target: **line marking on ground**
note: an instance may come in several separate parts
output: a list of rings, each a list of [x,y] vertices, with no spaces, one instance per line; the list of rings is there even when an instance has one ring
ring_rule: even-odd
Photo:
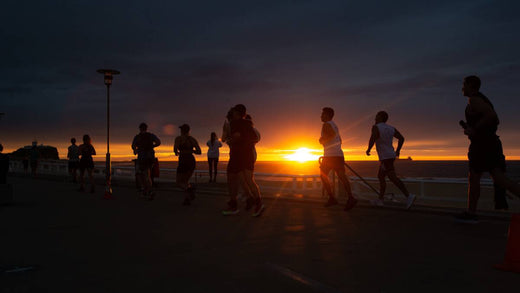
[[[293,280],[308,286],[320,292],[331,293],[339,293],[340,291],[318,281],[285,267],[275,264],[267,262],[266,266],[271,269]]]

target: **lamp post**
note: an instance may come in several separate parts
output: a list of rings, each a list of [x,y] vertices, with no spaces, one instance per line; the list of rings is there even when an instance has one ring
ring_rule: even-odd
[[[112,199],[111,178],[111,171],[110,144],[110,86],[112,83],[113,75],[121,74],[118,70],[108,69],[98,69],[97,72],[104,75],[104,82],[107,87],[107,144],[106,163],[106,167],[105,171],[106,175],[106,187],[104,197],[106,199]]]

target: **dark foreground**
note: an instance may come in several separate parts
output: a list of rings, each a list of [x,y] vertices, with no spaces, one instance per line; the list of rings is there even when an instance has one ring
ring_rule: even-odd
[[[503,260],[508,223],[506,219],[489,218],[476,225],[456,224],[449,214],[370,208],[362,205],[347,214],[338,207],[326,209],[315,203],[302,203],[284,200],[266,200],[267,210],[261,218],[253,218],[243,211],[239,216],[225,217],[219,215],[227,200],[222,196],[200,194],[191,207],[181,206],[182,196],[181,192],[159,191],[156,201],[136,200],[135,191],[129,187],[116,187],[117,200],[102,200],[101,185],[96,194],[77,193],[72,184],[52,181],[11,178],[16,190],[16,204],[0,208],[0,292],[442,292],[517,292],[520,281],[520,275],[494,270],[493,265]]]

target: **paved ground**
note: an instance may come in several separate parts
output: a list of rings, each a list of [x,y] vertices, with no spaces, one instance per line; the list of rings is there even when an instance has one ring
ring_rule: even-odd
[[[495,270],[492,266],[503,259],[507,237],[508,219],[490,218],[476,225],[456,224],[449,214],[427,212],[419,210],[407,212],[396,209],[378,209],[362,206],[346,214],[338,207],[326,209],[317,204],[274,199],[266,200],[267,210],[261,218],[254,218],[244,212],[238,216],[224,217],[219,214],[227,199],[219,195],[200,194],[191,207],[181,206],[182,193],[162,190],[155,201],[136,200],[134,188],[121,186],[115,188],[117,200],[103,201],[101,187],[97,194],[77,193],[73,184],[54,181],[11,178],[16,190],[16,204],[0,208],[0,268],[0,292],[261,292],[516,292],[520,282],[520,275]],[[37,266],[34,270],[5,273],[7,269]]]

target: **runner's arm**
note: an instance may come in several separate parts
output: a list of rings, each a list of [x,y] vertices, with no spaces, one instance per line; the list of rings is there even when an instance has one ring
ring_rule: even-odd
[[[370,156],[370,152],[375,142],[379,137],[379,130],[375,124],[372,128],[371,132],[371,136],[369,140],[368,147],[366,151],[367,156]]]
[[[396,129],[395,130],[394,137],[398,139],[398,144],[397,148],[395,152],[397,157],[401,156],[400,155],[400,152],[405,140],[404,136]]]
[[[153,146],[154,148],[160,146],[161,144],[161,140],[155,135],[153,135],[153,140],[154,146]]]
[[[175,155],[178,156],[179,154],[178,146],[180,137],[177,137],[174,142],[174,146],[173,150]]]
[[[137,137],[137,136],[135,136],[132,142],[132,143],[131,147],[135,156],[137,149],[136,143]]]
[[[333,130],[331,125],[328,123],[324,123],[322,127],[322,135],[319,139],[320,144],[324,145],[332,139],[334,138],[335,134],[334,130]]]
[[[201,149],[199,145],[197,140],[193,138],[192,138],[195,150],[194,153],[198,155],[202,154]]]
[[[481,119],[478,121],[476,123],[473,127],[469,127],[465,130],[465,134],[470,136],[474,134],[479,132],[482,128],[486,128],[490,126],[490,125],[494,125],[498,124],[499,120],[497,115],[494,109],[490,105],[483,101],[483,99],[476,97],[472,97],[468,100],[472,110],[473,111],[478,113],[482,113]]]

